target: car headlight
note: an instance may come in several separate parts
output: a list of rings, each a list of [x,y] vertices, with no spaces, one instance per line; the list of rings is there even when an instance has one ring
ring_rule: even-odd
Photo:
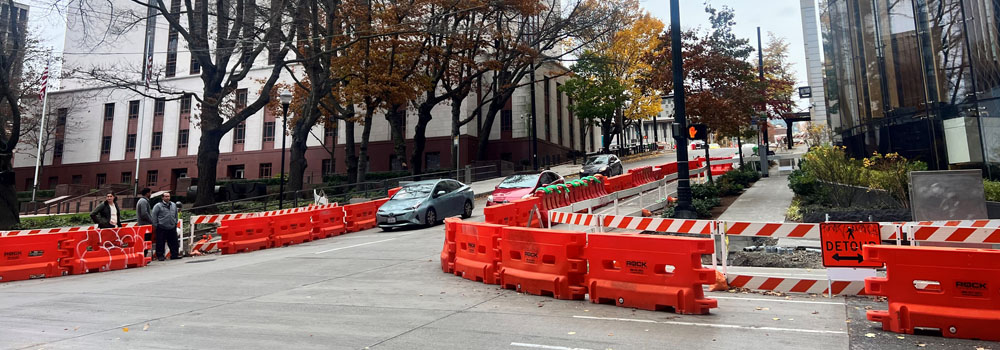
[[[493,195],[489,195],[487,198],[488,203],[489,202],[493,202],[494,200],[494,199]]]
[[[606,166],[602,166],[604,167],[601,167],[599,171],[602,172],[606,171],[609,168]]]

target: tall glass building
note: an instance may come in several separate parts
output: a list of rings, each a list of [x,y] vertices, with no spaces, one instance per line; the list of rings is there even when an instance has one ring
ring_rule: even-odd
[[[819,13],[824,55],[824,81],[829,122],[836,142],[842,143],[854,157],[864,157],[876,152],[897,152],[906,157],[926,161],[932,169],[980,167],[984,163],[1000,163],[1000,0],[819,0]]]

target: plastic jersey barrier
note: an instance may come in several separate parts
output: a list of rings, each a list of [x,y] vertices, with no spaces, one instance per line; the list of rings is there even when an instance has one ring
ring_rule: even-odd
[[[313,225],[312,232],[312,239],[315,240],[323,238],[327,238],[340,235],[346,232],[344,220],[345,215],[343,207],[335,207],[331,208],[327,208],[311,212]]]
[[[886,278],[870,277],[865,280],[866,294],[888,297],[888,310],[871,310],[866,313],[869,320],[882,323],[884,330],[900,333],[913,334],[915,328],[926,328],[939,329],[944,337],[1000,341],[1000,335],[997,331],[1000,326],[1000,251],[994,250],[891,246],[865,246],[863,252],[864,259],[886,263]]]
[[[444,222],[445,228],[445,238],[440,257],[441,268],[444,273],[454,273],[455,262],[456,258],[456,244],[455,240],[457,228],[462,222],[459,218],[445,218]]]
[[[269,240],[269,247],[279,247],[297,244],[307,242],[312,240],[312,227],[311,218],[313,214],[309,212],[286,214],[274,216],[271,222],[272,231]]]
[[[531,227],[542,227],[538,219],[537,214],[532,214],[533,209],[541,210],[541,197],[531,196],[530,197],[512,202],[488,207],[484,208],[485,222],[500,225],[524,227],[528,226],[530,221]]]
[[[222,238],[219,244],[222,254],[230,254],[260,250],[268,247],[272,229],[270,223],[273,217],[254,217],[234,220],[223,220],[217,231]]]
[[[0,282],[5,282],[41,278],[55,277],[73,273],[82,273],[86,271],[74,271],[79,257],[76,249],[77,243],[84,240],[86,233],[77,231],[71,232],[42,234],[38,235],[12,236],[0,238]]]
[[[594,233],[587,236],[589,241],[584,255],[591,268],[585,280],[591,301],[595,303],[612,303],[618,306],[639,308],[649,310],[663,310],[672,308],[675,312],[683,314],[707,314],[710,308],[717,308],[717,300],[704,298],[703,284],[715,284],[715,271],[701,266],[701,255],[713,253],[713,241],[709,239],[631,234]]]
[[[502,236],[500,242],[500,250],[502,254],[499,277],[501,286],[505,288],[536,295],[551,296],[558,299],[569,300],[583,300],[586,293],[584,279],[587,269],[586,262],[583,258],[583,250],[586,243],[586,233],[540,229],[507,227],[502,229]]]
[[[455,238],[456,244],[456,255],[454,267],[454,274],[470,280],[482,282],[488,284],[498,284],[498,264],[500,260],[500,250],[499,243],[501,231],[505,226],[492,224],[465,222],[463,221],[456,224]]]
[[[345,213],[346,232],[356,232],[376,227],[375,212],[379,206],[374,202],[371,201],[343,206]]]
[[[145,266],[151,259],[145,256],[144,250],[151,248],[151,243],[144,241],[144,235],[152,230],[152,226],[135,226],[131,227],[88,230],[85,234],[84,239],[78,242],[76,249],[79,260],[79,272],[75,271],[73,273],[91,272],[117,270]]]

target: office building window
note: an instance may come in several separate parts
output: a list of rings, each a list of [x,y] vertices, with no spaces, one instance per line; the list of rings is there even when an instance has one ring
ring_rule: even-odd
[[[233,142],[235,144],[243,144],[245,141],[245,122],[243,122],[238,124],[234,129]]]
[[[103,174],[97,174],[96,177],[96,183],[98,187],[102,186],[106,184],[107,178],[106,174],[105,174],[101,173]]]
[[[68,116],[68,109],[66,108],[59,108],[57,111],[57,126],[65,126]]]
[[[501,110],[501,131],[512,131],[512,127],[513,123],[512,118],[512,110]]]
[[[259,178],[263,179],[270,178],[272,175],[272,164],[270,163],[261,163],[259,169]]]
[[[183,129],[178,131],[178,148],[187,148],[188,146],[189,130],[187,129]]]
[[[161,117],[164,115],[165,107],[165,99],[161,98],[156,98],[154,104],[154,117]]]
[[[263,139],[264,142],[275,142],[275,122],[264,122]]]
[[[135,152],[136,146],[136,134],[130,134],[127,136],[126,145],[126,152],[128,153]]]
[[[104,113],[104,120],[107,121],[111,121],[114,119],[115,105],[114,103],[107,103],[105,104]]]
[[[152,187],[156,186],[158,178],[158,171],[156,170],[151,170],[147,172],[146,186],[151,187]]]
[[[140,109],[140,101],[136,100],[132,100],[134,101],[129,101],[128,116],[129,119],[137,119],[139,115]]]
[[[64,146],[62,141],[56,141],[54,145],[54,148],[53,153],[54,157],[59,158],[63,156],[63,146]]]
[[[247,89],[238,89],[236,92],[236,110],[237,112],[241,111],[246,108],[248,100],[248,93]]]
[[[154,132],[152,136],[152,150],[159,150],[161,149],[162,139],[162,132]]]
[[[200,64],[194,55],[192,55],[190,62],[190,74],[194,75],[195,74],[200,74]]]
[[[102,139],[101,150],[101,154],[109,154],[111,149],[112,137],[110,136],[104,136]]]
[[[333,164],[331,159],[323,159],[322,162],[322,175],[326,176],[327,175],[333,174]]]
[[[183,116],[190,115],[191,111],[192,103],[192,98],[189,94],[188,96],[185,96],[180,99],[180,115]]]
[[[121,179],[120,183],[125,184],[131,184],[132,180],[132,173],[130,172],[122,172],[121,175]]]
[[[441,168],[440,159],[440,152],[429,152],[425,154],[425,169],[430,170],[436,170]]]
[[[83,176],[78,174],[79,175],[73,175],[72,178],[72,184],[82,184],[82,182]]]

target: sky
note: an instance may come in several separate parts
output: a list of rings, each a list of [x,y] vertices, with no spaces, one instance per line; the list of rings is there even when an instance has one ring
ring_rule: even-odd
[[[771,32],[786,39],[789,44],[789,58],[793,65],[797,79],[797,86],[807,86],[807,79],[801,20],[800,7],[797,0],[706,0],[717,9],[723,6],[733,7],[736,17],[734,31],[738,37],[750,39],[752,44],[756,46],[756,27],[761,26],[764,43],[767,39],[767,33]],[[43,46],[51,47],[57,56],[62,50],[64,43],[64,35],[65,21],[62,14],[51,7],[52,0],[18,0],[31,7],[29,14],[29,26],[38,36]],[[708,14],[704,12],[704,0],[680,0],[682,29],[696,28],[709,29]],[[640,0],[641,6],[650,13],[661,20],[669,27],[670,15],[668,0]],[[808,106],[806,101],[798,101],[800,106]]]
[[[766,47],[769,32],[786,39],[789,44],[789,60],[792,64],[797,81],[796,87],[808,85],[807,78],[804,43],[801,22],[801,9],[798,0],[770,0],[766,1],[752,0],[680,0],[680,18],[682,31],[692,28],[700,28],[706,31],[711,29],[708,15],[704,10],[706,2],[717,9],[727,6],[734,10],[735,18],[734,34],[740,38],[750,39],[752,45],[756,48],[756,28],[761,26],[762,42]],[[670,27],[670,8],[668,0],[640,0],[640,5],[652,15],[663,21],[666,27]],[[804,100],[800,101],[795,93],[793,98],[802,109],[810,104]]]

